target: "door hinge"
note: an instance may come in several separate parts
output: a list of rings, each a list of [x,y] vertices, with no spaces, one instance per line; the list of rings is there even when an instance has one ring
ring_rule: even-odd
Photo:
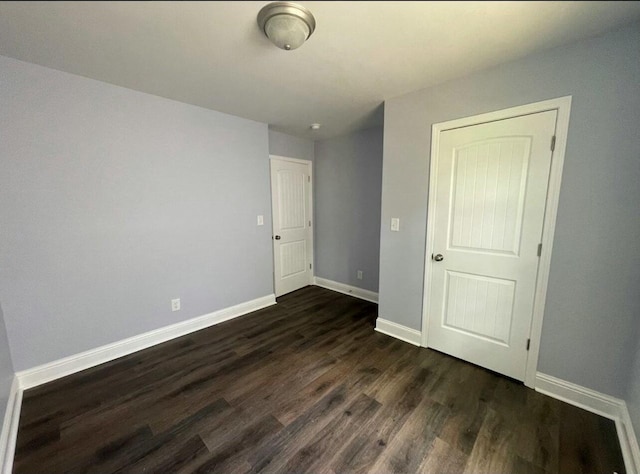
[[[537,256],[539,257],[541,256],[542,248],[542,243],[539,243],[538,246],[537,252]]]
[[[311,269],[312,269],[312,265],[310,262],[309,267]]]
[[[308,182],[310,182],[310,175],[308,175]],[[555,138],[555,137],[554,136],[554,138]]]
[[[551,151],[554,151],[555,149],[556,140],[556,136],[554,136],[556,135],[552,136],[551,143]]]
[[[311,222],[309,219],[309,227],[311,227]]]
[[[532,340],[528,339],[527,340],[526,350],[529,351],[530,347],[530,343],[531,341]]]

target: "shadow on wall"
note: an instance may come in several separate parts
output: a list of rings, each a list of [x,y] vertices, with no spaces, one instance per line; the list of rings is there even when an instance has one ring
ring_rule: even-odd
[[[10,353],[8,340],[5,323],[4,322],[4,315],[2,309],[2,305],[0,302],[0,414],[4,414],[5,412],[10,390],[14,375],[14,370]]]
[[[335,138],[316,141],[315,150],[315,239],[316,276],[329,280],[374,292],[378,291],[380,243],[380,218],[381,204],[383,127],[379,126]],[[384,111],[382,106],[377,110]]]
[[[369,114],[366,117],[365,122],[370,125],[367,128],[383,127],[384,123],[384,102],[382,102]]]

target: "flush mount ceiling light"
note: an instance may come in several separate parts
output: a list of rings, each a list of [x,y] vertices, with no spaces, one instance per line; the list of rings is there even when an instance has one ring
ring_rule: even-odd
[[[310,11],[304,7],[292,2],[280,1],[268,4],[263,7],[258,14],[257,20],[260,28],[269,39],[278,47],[285,50],[292,50],[301,46],[311,35],[314,31],[316,26],[315,19]]]
[[[314,130],[315,131],[320,129],[321,125],[322,124],[316,123],[314,123],[310,125],[310,129]]]

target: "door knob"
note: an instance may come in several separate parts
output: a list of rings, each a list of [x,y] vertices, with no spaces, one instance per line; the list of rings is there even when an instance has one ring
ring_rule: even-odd
[[[281,238],[281,236],[279,235],[275,235],[275,240],[280,240]]]
[[[433,260],[436,260],[434,261],[439,262],[443,260],[444,258],[442,254],[437,254],[434,256],[432,256]]]

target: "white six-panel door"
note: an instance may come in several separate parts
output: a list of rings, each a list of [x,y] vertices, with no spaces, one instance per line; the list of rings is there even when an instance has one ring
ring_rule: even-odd
[[[311,188],[311,163],[300,160],[292,160],[271,158],[272,213],[273,217],[274,282],[276,296],[280,296],[310,284],[312,277]]]
[[[551,142],[555,132],[557,110],[554,110],[440,132],[435,181],[435,230],[433,239],[427,346],[520,380],[524,379],[539,260],[538,247],[541,241],[549,175],[552,157]]]

